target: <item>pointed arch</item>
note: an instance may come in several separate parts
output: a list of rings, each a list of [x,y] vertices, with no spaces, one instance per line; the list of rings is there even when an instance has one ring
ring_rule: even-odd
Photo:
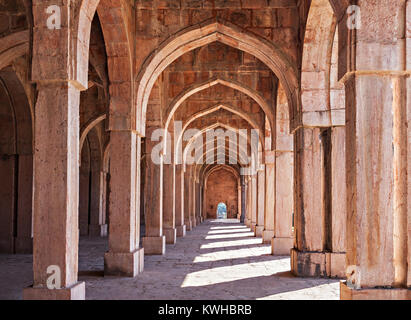
[[[286,91],[290,108],[290,114],[294,114],[298,104],[299,94],[299,87],[297,77],[297,70],[296,66],[292,64],[282,50],[272,43],[229,23],[218,19],[212,19],[185,29],[166,40],[163,44],[148,57],[137,77],[137,90],[136,97],[137,121],[136,126],[143,136],[145,133],[145,118],[149,97],[152,89],[158,77],[165,69],[170,64],[185,53],[213,42],[218,41],[248,53],[254,56],[267,65],[280,80]]]

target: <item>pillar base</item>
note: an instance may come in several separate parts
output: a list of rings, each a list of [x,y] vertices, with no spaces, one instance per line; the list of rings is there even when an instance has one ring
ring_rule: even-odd
[[[89,225],[89,236],[94,237],[107,237],[108,231],[108,225],[106,224],[102,225]]]
[[[192,222],[191,220],[187,220],[185,223],[186,227],[186,231],[191,231],[193,229]]]
[[[175,228],[165,228],[163,231],[164,235],[166,238],[166,244],[170,244],[173,245],[176,243],[177,233],[177,229]]]
[[[251,230],[254,234],[255,237],[256,233],[256,224],[255,223],[251,223],[250,230],[251,228]]]
[[[16,237],[15,240],[15,250],[17,254],[32,254],[33,252],[33,238],[29,237]]]
[[[176,227],[177,233],[177,237],[185,237],[186,235],[186,225],[182,225],[184,226],[178,226]]]
[[[166,239],[165,235],[160,237],[144,237],[143,240],[143,245],[145,252],[146,255],[164,255],[166,250]]]
[[[246,218],[244,222],[245,225],[250,228],[251,226],[251,221],[250,220]]]
[[[394,288],[390,289],[378,288],[369,288],[356,290],[351,288],[347,286],[346,281],[340,281],[340,299],[343,300],[411,300],[411,290],[407,289],[398,289]]]
[[[272,255],[290,256],[290,252],[294,245],[294,239],[292,238],[285,238],[287,237],[281,238],[277,238],[275,237],[271,239]]]
[[[191,223],[192,221],[192,229],[196,227],[197,227],[197,222],[196,218],[192,218]]]
[[[264,230],[263,233],[263,243],[267,244],[271,244],[272,238],[274,238],[274,231],[268,230]]]
[[[256,237],[263,237],[264,227],[265,226],[256,226],[255,233]]]
[[[68,288],[57,289],[39,288],[30,287],[23,289],[23,300],[85,300],[85,282],[79,282],[74,285]]]
[[[141,248],[131,253],[113,253],[109,252],[105,253],[104,260],[104,274],[107,276],[135,277],[139,274],[143,272],[144,268],[144,248]]]
[[[314,252],[305,252],[299,251],[294,248],[291,251],[291,271],[295,276],[302,277],[318,277],[341,278],[345,277],[345,253]]]

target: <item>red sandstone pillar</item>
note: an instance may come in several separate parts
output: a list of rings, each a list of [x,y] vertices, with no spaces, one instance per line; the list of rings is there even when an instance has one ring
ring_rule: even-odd
[[[256,229],[255,233],[257,237],[262,237],[263,235],[264,228],[265,210],[265,196],[266,198],[265,189],[265,169],[263,169],[258,171],[257,176],[257,190],[258,188],[257,195],[257,222]]]
[[[48,29],[46,9],[50,4],[44,1],[34,0],[33,5],[33,15],[34,27],[33,44],[32,81],[37,82],[38,95],[35,110],[35,124],[33,218],[33,286],[24,290],[23,299],[85,299],[85,282],[78,282],[78,243],[79,239],[78,220],[79,152],[79,113],[80,91],[87,88],[88,55],[89,49],[88,40],[91,21],[83,16],[83,39],[78,38],[79,12],[80,6],[71,7],[67,2],[61,2],[61,27],[57,29]]]
[[[171,164],[164,164],[163,167],[164,172],[163,181],[164,194],[163,195],[163,231],[166,238],[166,244],[175,244],[177,235],[176,224],[176,220],[174,202],[174,196],[175,192],[174,187],[174,166]]]
[[[296,182],[295,195],[295,217],[296,239],[295,246],[291,253],[291,263],[292,271],[295,275],[302,276],[326,276],[325,256],[323,253],[323,222],[322,209],[323,199],[321,191],[321,184],[322,168],[320,136],[321,132],[320,128],[300,128],[295,134],[295,178]]]
[[[195,184],[194,169],[194,165],[190,165],[190,183],[189,187],[190,189],[189,193],[190,203],[190,210],[189,208],[192,224],[192,228],[196,227],[198,223],[195,210],[196,208],[196,199]]]
[[[253,174],[251,177],[251,225],[251,229],[254,234],[255,234],[256,230],[257,220],[257,174]]]
[[[275,186],[275,178],[276,174],[275,161],[275,151],[266,151],[265,172],[265,183],[266,181],[265,192],[266,196],[265,201],[265,216],[264,220],[263,243],[271,243],[272,239],[274,236],[274,228],[275,206],[276,193]]]
[[[151,140],[152,132],[159,128],[152,127],[147,128],[146,153],[146,166],[145,189],[145,218],[146,234],[143,240],[143,246],[145,250],[145,254],[152,255],[161,255],[165,254],[166,246],[166,239],[163,233],[163,159],[155,159],[151,156],[155,156],[152,151],[157,142]]]
[[[57,82],[39,86],[39,93],[35,110],[35,138],[34,171],[34,191],[33,206],[34,216],[33,231],[34,235],[33,250],[33,264],[34,282],[32,287],[25,289],[23,295],[24,299],[85,299],[85,282],[78,282],[78,242],[79,238],[78,221],[78,198],[79,168],[78,164],[79,150],[79,90],[69,82]],[[51,276],[54,269],[54,276],[61,280],[61,289],[54,289],[47,283]]]
[[[19,193],[17,208],[17,236],[15,240],[15,249],[16,253],[27,254],[31,254],[33,250],[32,227],[32,216],[33,194],[33,155],[29,154],[25,155],[19,155],[19,165],[18,188],[18,195]]]
[[[186,166],[185,171],[182,172],[182,176],[184,184],[183,195],[183,204],[184,216],[186,228],[187,232],[192,230],[192,222],[190,214],[190,181],[189,170],[189,166]]]
[[[293,176],[294,166],[293,151],[280,150],[282,151],[276,151],[276,158],[275,191],[275,205],[274,228],[274,236],[272,239],[272,255],[290,255],[290,251],[293,247],[294,243],[294,236],[292,230],[292,218],[294,210],[294,206],[293,185],[294,185]]]
[[[117,275],[129,277],[134,277],[143,271],[144,265],[144,249],[140,248],[140,216],[139,212],[140,180],[141,139],[134,131],[112,131],[110,135],[111,143],[110,178],[110,194],[109,199],[110,203],[109,250],[105,255],[105,274],[110,275]]]
[[[177,237],[185,237],[186,233],[186,228],[184,218],[184,198],[183,194],[184,180],[184,175],[181,164],[177,164],[179,165],[174,165],[174,183],[175,187],[174,190],[175,194],[174,198],[175,212],[175,221],[177,232]]]

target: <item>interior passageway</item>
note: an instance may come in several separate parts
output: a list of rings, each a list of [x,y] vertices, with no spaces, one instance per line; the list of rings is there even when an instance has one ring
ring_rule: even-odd
[[[105,240],[101,238],[82,238],[80,242],[81,248],[79,260],[79,279],[86,282],[87,299],[149,299],[181,300],[226,299],[230,300],[255,299],[339,299],[339,286],[337,280],[311,278],[297,278],[290,274],[290,258],[286,256],[271,256],[271,245],[263,244],[261,238],[254,237],[250,229],[234,220],[223,220],[207,220],[175,245],[167,247],[165,256],[145,256],[145,272],[133,279],[103,276],[104,263],[103,254],[107,249]],[[8,290],[3,290],[0,299],[21,299],[21,286],[30,284],[31,255],[8,256],[2,255],[0,263],[0,285]]]

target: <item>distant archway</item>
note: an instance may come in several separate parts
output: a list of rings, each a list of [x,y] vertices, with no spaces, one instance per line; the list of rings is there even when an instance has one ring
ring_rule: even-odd
[[[227,219],[227,205],[224,203],[222,202],[217,205],[217,219]]]

